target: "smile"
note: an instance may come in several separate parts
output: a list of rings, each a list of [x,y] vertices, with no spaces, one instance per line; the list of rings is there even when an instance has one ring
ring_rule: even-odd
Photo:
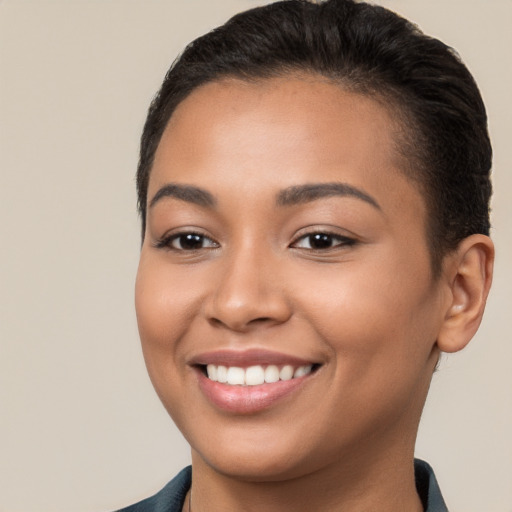
[[[286,381],[306,376],[312,372],[313,365],[304,365],[296,367],[289,365],[280,366],[272,365],[265,366],[261,365],[256,365],[245,368],[234,366],[228,366],[208,364],[206,370],[208,378],[213,381],[230,385],[247,386],[255,386],[275,383],[279,381]]]
[[[199,387],[207,400],[217,408],[230,413],[239,414],[254,414],[272,407],[286,398],[296,394],[309,382],[315,381],[315,377],[323,363],[272,351],[256,349],[243,350],[245,351],[222,350],[206,353],[193,357],[188,363],[195,371]]]

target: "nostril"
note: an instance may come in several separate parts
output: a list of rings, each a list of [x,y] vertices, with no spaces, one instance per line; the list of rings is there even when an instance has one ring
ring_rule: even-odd
[[[259,317],[261,318],[257,318],[250,321],[249,323],[263,323],[268,322],[272,320],[270,317]]]
[[[273,319],[270,317],[260,317],[252,319],[247,322],[242,321],[238,322],[234,321],[229,322],[225,322],[218,318],[212,316],[209,320],[212,325],[216,327],[227,327],[231,329],[239,330],[243,330],[251,326],[255,326],[273,322]]]

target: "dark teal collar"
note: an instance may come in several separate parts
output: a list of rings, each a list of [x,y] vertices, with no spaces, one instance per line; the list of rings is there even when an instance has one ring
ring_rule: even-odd
[[[181,512],[186,495],[190,487],[192,475],[191,466],[184,469],[159,492],[155,495],[138,503],[122,509],[116,512]],[[415,462],[415,470],[416,486],[426,512],[448,512],[436,479],[432,469],[426,462],[416,459]]]
[[[449,512],[445,503],[435,476],[433,470],[429,464],[419,459],[415,459],[415,475],[417,491],[422,501],[425,512]]]

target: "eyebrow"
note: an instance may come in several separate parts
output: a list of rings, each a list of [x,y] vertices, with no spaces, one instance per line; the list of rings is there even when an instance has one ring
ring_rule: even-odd
[[[160,188],[151,200],[149,206],[151,208],[160,200],[166,197],[170,197],[198,205],[204,207],[211,208],[215,207],[217,202],[211,193],[201,188],[195,186],[170,183]]]
[[[285,189],[280,192],[277,197],[277,206],[292,206],[309,202],[322,198],[334,196],[350,197],[354,197],[366,202],[375,208],[381,210],[380,206],[374,198],[365,192],[351,185],[344,183],[318,183],[293,186]]]
[[[286,188],[278,193],[276,202],[278,206],[292,206],[314,201],[321,198],[335,196],[350,197],[354,197],[366,202],[375,208],[381,210],[380,206],[374,198],[365,192],[351,185],[344,183],[317,183],[293,186]],[[188,185],[169,183],[160,188],[149,203],[151,209],[157,202],[166,197],[171,197],[207,208],[213,208],[217,205],[217,201],[211,193],[199,187]]]

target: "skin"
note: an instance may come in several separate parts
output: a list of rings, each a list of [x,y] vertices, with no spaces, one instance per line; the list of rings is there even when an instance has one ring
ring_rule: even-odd
[[[250,83],[232,79],[201,86],[179,105],[168,125],[157,150],[149,184],[148,203],[169,183],[200,188],[211,195],[215,204],[197,204],[184,196],[163,195],[147,209],[147,226],[136,284],[136,308],[145,362],[160,399],[192,447],[193,475],[192,502],[194,512],[270,510],[417,511],[423,510],[416,492],[412,462],[418,423],[439,352],[460,350],[477,331],[491,279],[493,251],[489,238],[475,234],[444,259],[442,275],[434,280],[425,232],[427,217],[426,205],[416,185],[404,176],[395,146],[395,122],[382,104],[313,76],[291,76]],[[251,348],[269,349],[321,364],[297,391],[256,413],[240,414],[219,409],[206,398],[198,384],[197,371],[189,362],[200,353],[221,349],[243,350]],[[275,200],[284,189],[311,184],[342,183],[359,190],[366,198],[338,193],[285,206]],[[309,235],[313,232],[328,233],[329,248],[313,249]],[[192,231],[201,235],[196,249],[187,250],[178,235]]]

